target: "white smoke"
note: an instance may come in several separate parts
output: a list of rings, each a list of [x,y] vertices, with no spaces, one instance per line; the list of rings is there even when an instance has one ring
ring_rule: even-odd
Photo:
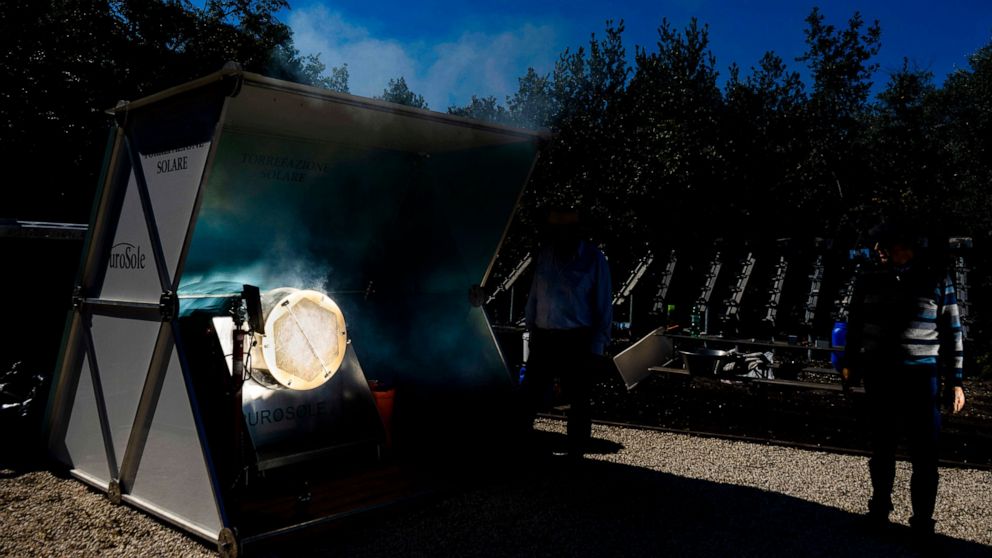
[[[325,262],[316,260],[307,253],[297,248],[306,244],[299,238],[307,234],[304,230],[280,229],[267,237],[268,243],[257,245],[256,258],[235,263],[217,263],[204,272],[189,272],[184,274],[180,291],[197,292],[201,287],[221,283],[247,284],[257,286],[264,290],[285,287],[314,290],[329,294],[337,285],[331,285],[334,275],[333,267]]]

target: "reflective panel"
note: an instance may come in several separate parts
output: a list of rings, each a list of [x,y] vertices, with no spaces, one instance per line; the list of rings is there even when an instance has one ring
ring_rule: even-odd
[[[658,328],[614,357],[614,362],[623,379],[628,390],[632,389],[641,381],[652,374],[648,367],[661,366],[672,359],[675,355],[673,341],[663,335],[665,328]]]
[[[441,152],[530,141],[535,137],[533,133],[473,121],[438,113],[419,110],[370,99],[302,87],[246,73],[246,83],[228,107],[225,130],[235,129],[261,135],[292,137],[316,143],[334,143],[388,150],[437,154]],[[302,89],[309,89],[302,95],[298,94]],[[315,92],[322,97],[315,98]]]
[[[71,415],[66,433],[65,446],[68,452],[72,467],[79,470],[108,484],[110,480],[110,472],[98,415],[95,394],[89,365],[84,357]]]
[[[182,247],[186,237],[193,208],[211,143],[198,143],[153,153],[141,153],[141,161],[161,241],[169,278],[173,278],[176,271]]]
[[[161,394],[151,425],[145,448],[139,463],[133,487],[129,492],[133,496],[162,508],[203,530],[218,534],[222,526],[208,471],[199,440],[183,375],[176,351],[172,351]]]
[[[490,409],[503,407],[513,387],[482,310],[470,306],[466,292],[485,277],[538,151],[537,135],[346,96],[332,95],[248,75],[239,95],[230,99],[210,176],[206,183],[180,287],[194,294],[199,287],[225,281],[256,285],[264,291],[284,287],[318,290],[332,297],[348,321],[348,336],[367,379],[403,385],[403,425],[417,437],[437,437],[435,424],[445,413],[463,412],[464,423],[494,422]]]
[[[113,300],[145,302],[158,302],[162,292],[161,281],[159,277],[135,178],[133,172],[129,180],[116,233],[107,264],[106,275],[100,297]]]
[[[119,466],[123,459],[155,344],[162,326],[161,322],[136,320],[93,315],[91,328],[97,362],[100,371],[116,458]]]
[[[253,284],[265,290],[283,287],[309,288],[330,294],[348,319],[350,337],[369,377],[389,379],[410,374],[413,380],[445,385],[447,380],[476,378],[476,386],[509,380],[503,364],[490,358],[471,361],[461,355],[495,354],[495,343],[486,330],[463,327],[471,309],[466,294],[469,286],[482,280],[533,160],[536,146],[529,142],[485,146],[433,155],[354,147],[227,131],[219,144],[215,167],[208,182],[181,284],[192,291],[195,284],[228,281]]]

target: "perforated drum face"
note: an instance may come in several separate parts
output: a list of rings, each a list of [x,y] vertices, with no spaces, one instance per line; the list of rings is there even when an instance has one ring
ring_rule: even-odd
[[[345,354],[347,339],[346,325],[340,309],[330,298],[316,291],[302,290],[292,292],[273,307],[266,320],[266,334],[262,343],[263,358],[273,379],[286,388],[297,390],[314,389],[329,380],[341,365]]]

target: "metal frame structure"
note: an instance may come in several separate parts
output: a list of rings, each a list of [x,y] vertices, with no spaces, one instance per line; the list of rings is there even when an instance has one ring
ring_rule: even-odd
[[[254,129],[251,119],[259,102],[284,109],[288,136],[293,134],[291,126],[327,114],[337,115],[322,128],[316,125],[307,141],[368,142],[367,132],[375,128],[382,149],[447,154],[466,145],[532,145],[530,159],[516,176],[529,177],[543,134],[483,123],[289,83],[242,71],[232,64],[217,73],[131,103],[121,103],[110,111],[117,123],[103,171],[88,233],[45,420],[49,450],[76,478],[106,492],[112,501],[127,503],[216,544],[222,553],[236,553],[239,536],[219,480],[214,451],[205,432],[203,408],[194,379],[198,364],[190,362],[180,323],[180,288],[197,225],[202,218],[206,190],[211,186],[223,137],[232,130]],[[491,329],[476,332],[486,351],[499,355]],[[478,274],[475,281],[485,284],[499,245]],[[282,124],[271,116],[265,137],[280,141],[270,128]],[[501,243],[516,205],[503,217]],[[520,182],[510,203],[519,204]]]
[[[862,262],[855,262],[852,266],[848,279],[842,285],[838,292],[838,296],[834,304],[834,317],[835,321],[847,321],[850,306],[854,293],[856,287],[862,271]]]
[[[508,295],[508,307],[507,322],[512,324],[515,311],[515,283],[526,273],[533,261],[532,255],[528,252],[518,263],[509,274],[493,291],[486,300],[486,304],[492,304],[499,294],[506,292]]]
[[[632,292],[654,261],[654,254],[649,250],[645,255],[640,258],[620,289],[614,295],[612,306],[621,306],[628,298],[632,298]]]
[[[709,314],[709,303],[715,288],[722,266],[722,254],[720,250],[716,250],[710,264],[709,270],[704,277],[704,284],[694,304],[692,311],[692,326],[693,330],[700,329],[697,333],[707,331],[710,325]],[[695,323],[699,321],[703,323]]]
[[[788,272],[789,266],[788,260],[785,254],[781,254],[774,267],[772,281],[768,290],[768,301],[765,306],[766,313],[763,321],[771,327],[777,326],[777,317],[786,277]],[[785,247],[788,243],[788,239],[780,239],[779,244]]]
[[[730,288],[730,297],[726,299],[723,320],[724,326],[729,325],[739,318],[740,304],[748,284],[756,262],[752,252],[748,252],[739,262],[740,270],[734,277],[734,282]]]
[[[807,298],[804,307],[803,316],[800,323],[807,328],[812,328],[818,307],[820,291],[822,285],[825,267],[823,254],[818,254],[814,262],[812,271],[809,277],[809,286]]]
[[[87,230],[87,225],[83,224],[52,222],[47,222],[0,219],[0,237],[34,238],[57,239],[82,240]]]
[[[775,269],[771,285],[768,292],[769,296],[769,300],[766,304],[766,314],[764,318],[765,322],[772,326],[776,325],[778,309],[784,285],[784,281],[788,270],[788,263],[785,256],[780,256],[779,260],[775,265]]]
[[[678,260],[676,250],[672,249],[669,254],[665,267],[658,279],[658,287],[652,300],[652,313],[658,315],[666,313],[666,304],[668,292],[677,262]]]

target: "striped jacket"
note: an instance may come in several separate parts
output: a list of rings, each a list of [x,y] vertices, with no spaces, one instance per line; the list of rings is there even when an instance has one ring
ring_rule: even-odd
[[[961,385],[963,374],[963,343],[959,312],[954,286],[949,277],[934,272],[922,264],[901,270],[889,269],[866,273],[860,278],[850,307],[847,344],[845,354],[848,366],[870,373],[873,367],[900,365],[929,365],[942,367],[952,385]]]

